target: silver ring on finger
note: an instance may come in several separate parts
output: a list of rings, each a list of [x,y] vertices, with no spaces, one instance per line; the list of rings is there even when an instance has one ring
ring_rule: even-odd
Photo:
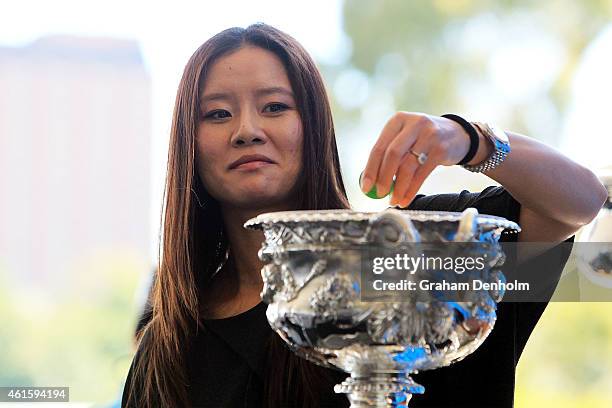
[[[420,165],[422,165],[426,162],[428,157],[427,153],[418,153],[411,149],[410,152],[411,153],[417,157],[417,160]]]

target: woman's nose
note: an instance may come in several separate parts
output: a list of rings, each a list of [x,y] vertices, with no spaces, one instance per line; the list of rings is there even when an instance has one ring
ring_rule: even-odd
[[[254,118],[250,115],[243,115],[240,119],[240,126],[232,137],[231,144],[234,146],[238,146],[254,144],[262,144],[266,142],[266,137],[262,129],[259,125],[256,118]]]

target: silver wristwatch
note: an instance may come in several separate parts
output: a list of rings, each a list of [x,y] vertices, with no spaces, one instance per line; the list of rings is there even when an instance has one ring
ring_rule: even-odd
[[[491,170],[493,169],[503,162],[511,150],[508,138],[504,131],[490,124],[481,122],[471,122],[483,136],[493,144],[494,148],[494,152],[489,158],[482,162],[475,165],[463,165],[464,168],[472,172],[477,172],[479,173]]]

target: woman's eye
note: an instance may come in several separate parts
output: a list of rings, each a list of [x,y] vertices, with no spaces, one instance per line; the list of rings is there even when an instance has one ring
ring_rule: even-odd
[[[232,117],[230,113],[224,110],[216,110],[214,111],[209,113],[204,116],[205,119],[217,119],[215,120],[223,119],[228,117]]]
[[[270,112],[275,113],[280,112],[288,108],[288,106],[284,104],[280,103],[273,103],[268,105],[264,108],[266,109],[270,108]]]

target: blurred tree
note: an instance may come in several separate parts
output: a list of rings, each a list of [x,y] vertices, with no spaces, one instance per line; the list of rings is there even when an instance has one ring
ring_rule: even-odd
[[[344,28],[352,43],[352,52],[347,66],[365,73],[376,87],[386,87],[392,95],[397,109],[439,114],[451,111],[481,113],[480,105],[489,103],[506,127],[551,141],[558,133],[558,125],[566,107],[572,74],[584,48],[612,17],[612,0],[591,0],[578,2],[571,0],[553,0],[544,2],[533,0],[512,0],[496,1],[474,0],[395,1],[346,0],[344,4]],[[339,117],[354,114],[335,104]],[[538,119],[547,122],[547,128],[537,123]]]
[[[71,271],[70,285],[59,298],[50,297],[48,293],[41,294],[29,290],[18,292],[9,285],[0,284],[0,320],[3,324],[0,337],[0,386],[69,386],[71,401],[106,403],[120,391],[133,355],[133,335],[137,317],[133,302],[133,295],[141,266],[139,261],[128,254],[104,253],[86,259]]]

